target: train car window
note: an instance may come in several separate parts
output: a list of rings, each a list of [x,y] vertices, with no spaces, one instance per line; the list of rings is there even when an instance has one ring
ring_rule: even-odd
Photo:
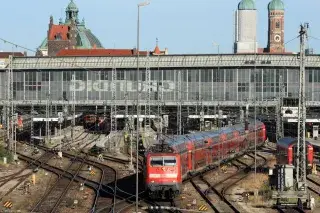
[[[161,157],[152,157],[150,162],[151,164],[151,166],[163,166],[163,158]]]
[[[175,166],[176,164],[176,157],[152,157],[150,162],[152,167],[153,165],[154,167],[158,166]]]
[[[175,166],[176,164],[176,158],[174,157],[164,157],[164,166]]]

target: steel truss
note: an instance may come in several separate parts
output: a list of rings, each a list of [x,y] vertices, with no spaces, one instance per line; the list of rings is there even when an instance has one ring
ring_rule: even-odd
[[[276,113],[277,111],[276,122],[277,122],[276,125],[277,130],[276,135],[277,133],[276,137],[277,141],[281,138],[285,137],[284,136],[283,118],[282,111],[283,102],[284,92],[284,87],[283,80],[282,76],[280,76],[279,81],[279,89],[278,104],[276,106]]]
[[[156,56],[150,56],[150,60],[145,57],[141,57],[139,63],[140,68],[145,68],[148,66],[151,68],[159,68],[157,67],[168,68],[195,67],[237,67],[241,66],[252,67],[256,66],[271,67],[277,66],[282,67],[299,67],[300,62],[296,54],[279,54],[275,55],[257,54],[227,54],[223,55],[165,55],[160,57]],[[20,57],[14,58],[13,65],[13,69],[20,69],[24,70],[31,69],[42,69],[54,70],[82,68],[93,69],[110,69],[114,67],[121,68],[135,68],[137,65],[137,57],[107,57],[67,57],[63,58],[41,57]],[[306,67],[320,67],[320,55],[311,55],[306,57]]]
[[[111,116],[110,114],[111,120],[111,132],[113,132],[117,131],[117,117],[116,119],[117,111],[116,94],[116,84],[117,80],[116,69],[115,63],[113,63],[112,72],[112,82],[111,87],[112,95],[111,112]],[[109,143],[109,147],[111,148],[111,144],[113,149],[116,149],[117,144],[115,139],[113,139],[112,142]],[[108,151],[112,151],[111,149]],[[118,150],[113,150],[116,151]]]
[[[149,55],[147,55],[147,59],[146,72],[146,80],[147,86],[146,84],[147,93],[145,109],[145,113],[146,119],[145,123],[147,123],[151,126],[150,114],[151,112],[150,113],[151,90],[151,76],[149,59],[150,59]]]
[[[182,134],[182,113],[181,115],[182,111],[182,94],[180,93],[182,93],[181,89],[182,91],[181,80],[182,82],[181,75],[181,70],[178,70],[178,101],[177,106],[178,104],[177,117],[177,122],[178,126],[177,124],[178,129],[177,134],[180,135]]]
[[[298,119],[298,129],[297,152],[297,157],[296,159],[297,165],[296,169],[297,187],[299,191],[307,191],[306,172],[306,154],[305,131],[306,110],[305,81],[305,43],[307,36],[307,31],[308,25],[301,25],[300,34],[300,69],[299,92],[299,96]]]

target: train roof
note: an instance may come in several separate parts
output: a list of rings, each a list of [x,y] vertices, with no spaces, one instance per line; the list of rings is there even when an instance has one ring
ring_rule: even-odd
[[[218,137],[221,133],[227,134],[231,133],[235,130],[239,131],[242,135],[244,131],[244,125],[242,122],[241,124],[237,124],[233,126],[229,127],[225,127],[220,129],[220,130],[209,131],[205,131],[193,133],[192,134],[180,135],[173,138],[167,139],[166,138],[166,143],[170,145],[171,146],[178,146],[183,143],[190,141],[198,141],[207,138],[211,138]],[[249,120],[249,128],[253,126],[254,122],[254,120],[250,119]],[[258,125],[263,123],[259,121],[256,121],[257,126]]]
[[[292,145],[297,144],[297,138],[295,137],[286,137],[282,138],[277,141],[277,145],[279,145],[286,148]],[[311,143],[306,140],[306,144],[311,145]]]

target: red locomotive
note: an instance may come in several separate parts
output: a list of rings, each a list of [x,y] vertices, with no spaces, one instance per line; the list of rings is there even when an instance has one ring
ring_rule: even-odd
[[[144,173],[145,177],[146,188],[151,198],[171,198],[177,196],[181,191],[182,180],[195,173],[213,166],[219,162],[223,162],[227,160],[243,153],[254,146],[255,140],[255,136],[257,136],[257,145],[262,145],[266,139],[266,132],[265,125],[259,121],[250,120],[248,124],[238,124],[231,127],[226,127],[215,131],[201,132],[178,136],[173,139],[165,140],[163,144],[156,145],[148,149],[146,153],[145,164],[146,165]]]
[[[296,151],[297,145],[297,138],[287,137],[283,138],[281,138],[277,143],[277,164],[283,164],[296,165],[296,160],[295,158],[297,150]],[[307,168],[309,174],[312,170],[312,166],[314,157],[313,145],[306,141],[306,152]]]
[[[103,117],[100,117],[94,114],[87,114],[89,115],[85,115],[83,119],[84,121],[84,128],[90,131],[95,132],[107,132],[109,131],[108,124],[110,123],[106,121],[108,120]]]

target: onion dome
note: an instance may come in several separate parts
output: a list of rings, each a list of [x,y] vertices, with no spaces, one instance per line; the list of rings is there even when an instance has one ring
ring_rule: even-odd
[[[76,5],[73,1],[74,0],[71,0],[69,4],[66,9],[66,11],[79,11],[77,6]]]
[[[254,0],[242,0],[238,5],[238,10],[256,10],[255,4]]]
[[[280,0],[273,0],[269,3],[268,8],[269,11],[276,10],[285,10],[284,3]]]

